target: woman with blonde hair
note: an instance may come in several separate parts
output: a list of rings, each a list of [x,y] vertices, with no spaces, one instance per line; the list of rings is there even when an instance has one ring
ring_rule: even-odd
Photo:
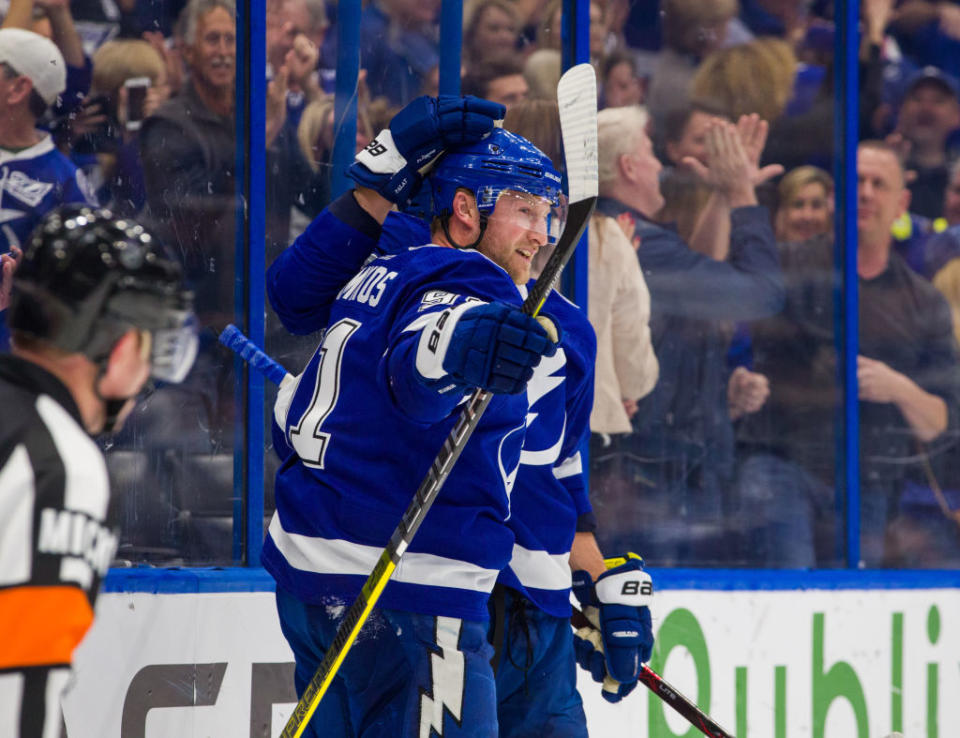
[[[731,120],[736,120],[742,115],[757,113],[763,119],[772,123],[782,115],[792,94],[797,62],[794,52],[786,42],[773,38],[765,38],[713,52],[701,63],[692,80],[690,90],[691,99],[697,104],[721,112]]]
[[[832,231],[834,204],[833,197],[834,185],[832,177],[822,169],[812,166],[801,166],[790,171],[781,180],[778,187],[779,200],[774,219],[774,231],[778,242],[802,242],[823,234],[828,234]]]
[[[297,131],[298,142],[302,153],[315,172],[322,166],[329,166],[333,148],[335,134],[334,117],[334,97],[328,94],[309,103],[304,110]],[[357,119],[356,150],[360,150],[372,140],[373,136],[366,106],[358,106]]]
[[[124,85],[129,79],[144,78],[149,80],[143,102],[142,110],[136,111],[139,117],[146,118],[163,102],[169,97],[166,64],[155,48],[148,42],[135,39],[122,39],[105,42],[95,53],[92,59],[93,67],[90,97],[103,96],[107,99],[108,107],[107,113],[115,115],[117,120],[126,127],[131,90]]]

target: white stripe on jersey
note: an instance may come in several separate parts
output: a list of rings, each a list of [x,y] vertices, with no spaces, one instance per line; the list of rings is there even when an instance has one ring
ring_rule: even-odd
[[[16,736],[20,734],[21,713],[24,688],[24,674],[15,671],[0,674],[0,736]],[[69,681],[71,669],[65,668],[53,668],[47,671],[44,695],[45,710],[42,738],[60,738],[62,725],[61,702],[64,689]]]
[[[0,549],[0,586],[17,584],[30,580],[31,569],[33,538],[33,509],[36,495],[33,472],[26,447],[21,443],[14,449],[0,473]],[[0,735],[12,735],[0,730]]]
[[[67,668],[51,669],[48,673],[45,697],[45,718],[42,738],[61,738],[61,730],[63,719],[61,713],[61,700],[71,674],[71,670]]]
[[[570,588],[572,583],[572,576],[569,564],[569,553],[552,555],[542,550],[530,550],[514,543],[510,564],[510,568],[525,587],[546,590],[565,590]]]
[[[269,533],[275,544],[290,566],[305,571],[322,574],[347,574],[367,576],[371,573],[382,552],[381,548],[354,543],[340,539],[327,539],[289,533],[282,528],[279,515],[275,513],[269,527]],[[500,571],[494,569],[486,569],[468,562],[426,553],[407,552],[401,560],[392,577],[393,581],[431,586],[441,586],[490,593]]]
[[[105,521],[109,497],[108,476],[105,461],[97,446],[66,410],[51,398],[41,394],[37,399],[36,409],[46,425],[65,467],[66,481],[64,509],[81,512],[98,521]]]
[[[553,474],[556,479],[562,479],[582,474],[583,470],[581,455],[578,450],[575,454],[569,457],[558,465],[554,467]]]
[[[17,672],[0,673],[0,736],[10,737],[20,735],[20,716],[24,685],[24,676]]]

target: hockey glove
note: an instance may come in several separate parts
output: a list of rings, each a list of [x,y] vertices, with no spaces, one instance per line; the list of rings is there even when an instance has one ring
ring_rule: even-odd
[[[634,553],[624,558],[606,560],[608,569],[594,584],[587,572],[579,571],[573,574],[573,591],[583,607],[583,612],[593,627],[580,628],[575,635],[575,648],[578,664],[590,673],[594,680],[603,683],[603,697],[611,702],[617,702],[635,687],[641,664],[649,660],[654,640],[649,606],[653,591],[650,577],[643,569],[643,560]]]
[[[438,98],[423,96],[415,99],[400,111],[391,121],[388,128],[378,134],[358,155],[348,170],[348,175],[360,185],[374,190],[390,201],[403,206],[419,191],[423,177],[437,158],[447,149],[478,141],[491,132],[495,121],[504,118],[505,110],[503,105],[471,96],[461,97],[441,94]]]
[[[556,344],[537,320],[522,313],[518,308],[500,303],[481,304],[457,311],[456,323],[449,335],[449,340],[444,340],[442,319],[437,323],[438,333],[437,340],[428,339],[438,353],[444,373],[458,384],[481,388],[494,393],[517,394],[524,390],[542,356],[552,356],[556,351]]]

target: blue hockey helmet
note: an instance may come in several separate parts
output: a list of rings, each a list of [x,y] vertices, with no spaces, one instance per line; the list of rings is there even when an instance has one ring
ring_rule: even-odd
[[[508,190],[526,193],[543,198],[555,206],[561,205],[562,179],[549,157],[524,138],[501,128],[494,128],[490,135],[479,141],[450,151],[440,160],[430,176],[433,201],[433,215],[443,217],[451,212],[454,196],[458,188],[464,188],[473,193],[480,214],[489,216],[502,192]]]

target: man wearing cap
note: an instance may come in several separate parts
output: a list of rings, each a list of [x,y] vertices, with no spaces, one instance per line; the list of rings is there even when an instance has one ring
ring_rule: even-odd
[[[36,122],[64,91],[66,83],[66,67],[61,53],[52,41],[31,31],[9,28],[0,30],[0,254],[23,242],[43,215],[58,205],[66,203],[96,204],[82,173],[55,147],[50,135],[36,127]]]
[[[936,67],[928,66],[915,73],[908,82],[906,94],[899,110],[897,131],[911,144],[906,167],[916,173],[916,178],[908,185],[911,193],[911,212],[933,219],[941,216],[944,193],[948,179],[947,140],[952,131],[960,127],[960,107],[958,82]]]

